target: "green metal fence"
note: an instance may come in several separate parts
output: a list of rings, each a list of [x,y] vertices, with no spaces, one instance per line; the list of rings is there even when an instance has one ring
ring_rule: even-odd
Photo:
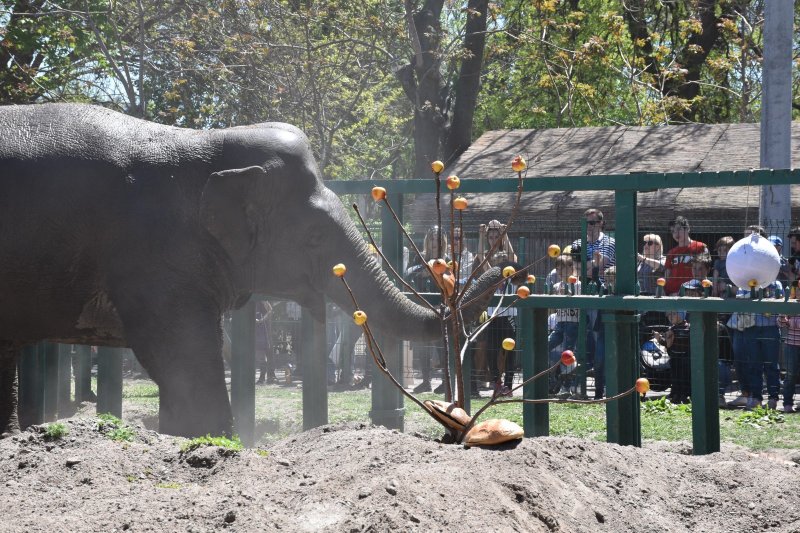
[[[728,186],[752,186],[800,183],[800,170],[757,170],[740,172],[618,175],[526,179],[524,191],[568,190],[572,191],[615,190],[617,279],[616,294],[601,296],[561,296],[540,294],[517,303],[519,310],[517,338],[522,358],[523,380],[548,367],[547,324],[548,308],[573,308],[603,312],[606,336],[607,396],[613,395],[629,388],[639,374],[637,318],[641,312],[677,310],[694,312],[691,339],[693,446],[694,454],[712,453],[720,449],[719,431],[716,312],[792,313],[797,304],[784,301],[636,296],[637,193],[659,189]],[[253,307],[251,303],[234,313],[232,339],[231,392],[236,430],[245,444],[252,444],[255,415]],[[58,364],[58,351],[43,345],[27,348],[20,364],[21,400],[31,424],[51,419],[60,411],[57,402],[59,386],[66,388],[63,374],[70,375],[68,366]],[[325,323],[303,312],[306,365],[303,382],[304,427],[308,428],[327,423],[327,392]],[[338,194],[369,194],[374,185],[384,186],[397,215],[403,220],[403,195],[434,192],[434,180],[403,180],[399,181],[332,181],[325,184]],[[101,349],[98,355],[98,412],[111,412],[121,416],[122,367],[119,349]],[[634,395],[607,404],[607,440],[618,444],[640,445],[639,398]],[[372,422],[394,428],[403,428],[403,396],[380,372],[373,372]],[[382,209],[382,249],[389,262],[400,272],[403,255],[403,236],[387,209]],[[526,436],[549,434],[549,405],[525,405],[522,411]],[[459,192],[493,193],[517,191],[517,179],[463,180]],[[400,341],[386,338],[381,345],[398,373],[400,368]],[[549,390],[545,379],[524,386],[524,398],[546,398]],[[88,352],[82,349],[79,359],[80,391],[85,390]]]

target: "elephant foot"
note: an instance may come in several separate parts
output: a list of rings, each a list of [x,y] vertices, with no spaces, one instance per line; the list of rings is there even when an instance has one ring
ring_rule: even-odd
[[[0,440],[1,440],[17,435],[21,433],[21,431],[18,427],[13,429],[8,429],[0,434]]]

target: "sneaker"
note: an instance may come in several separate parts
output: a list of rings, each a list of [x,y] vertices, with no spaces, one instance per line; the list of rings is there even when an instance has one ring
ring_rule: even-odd
[[[768,409],[775,410],[777,409],[777,403],[778,401],[779,400],[770,398],[767,403]]]
[[[747,406],[750,399],[751,398],[741,395],[733,400],[727,403],[727,406],[732,408],[743,407]]]
[[[570,392],[567,387],[562,386],[558,393],[556,394],[556,398],[561,399],[566,399],[570,396]]]
[[[783,412],[786,413],[791,413],[795,412],[793,406],[791,405],[784,405],[783,408]]]
[[[747,403],[745,410],[750,411],[756,408],[757,407],[761,407],[762,405],[762,399],[756,398],[748,398]]]
[[[423,380],[422,382],[413,389],[413,392],[418,393],[427,392],[431,392],[432,388],[430,382],[428,381]]]
[[[433,390],[434,393],[439,394],[443,394],[445,391],[445,382],[443,381],[442,383]]]

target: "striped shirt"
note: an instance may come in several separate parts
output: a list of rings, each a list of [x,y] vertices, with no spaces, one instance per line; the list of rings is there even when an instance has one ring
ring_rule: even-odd
[[[601,231],[599,238],[595,241],[591,243],[585,248],[584,259],[588,263],[592,258],[595,251],[599,251],[600,254],[606,258],[605,268],[615,265],[615,240]],[[571,245],[572,248],[579,246],[583,250],[582,239],[576,239]],[[605,282],[604,271],[599,271],[598,276],[600,281]]]
[[[794,346],[800,346],[800,315],[786,317],[788,320],[788,329],[786,330],[785,343]]]

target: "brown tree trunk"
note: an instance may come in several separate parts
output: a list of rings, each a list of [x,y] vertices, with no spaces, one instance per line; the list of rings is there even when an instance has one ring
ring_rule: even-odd
[[[486,38],[488,0],[469,0],[468,7],[468,18],[465,30],[464,49],[467,55],[462,61],[458,79],[455,89],[455,100],[452,113],[452,120],[443,149],[443,157],[446,162],[450,161],[465,151],[471,145],[471,140],[473,120],[480,88],[480,83]]]

